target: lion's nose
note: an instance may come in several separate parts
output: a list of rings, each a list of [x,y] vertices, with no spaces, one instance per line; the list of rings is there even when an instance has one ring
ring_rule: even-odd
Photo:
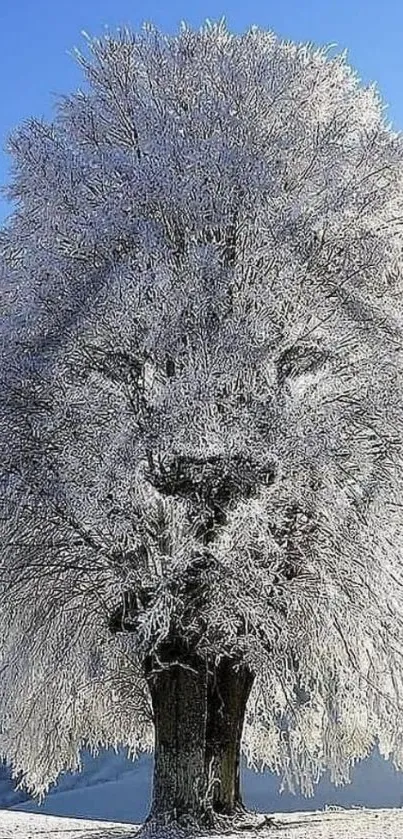
[[[274,482],[276,472],[274,464],[255,463],[251,457],[238,453],[228,457],[218,455],[202,458],[179,455],[158,463],[156,467],[147,473],[147,478],[158,491],[165,495],[204,501],[208,503],[218,504],[223,507],[238,499],[251,497],[264,485],[269,486]]]

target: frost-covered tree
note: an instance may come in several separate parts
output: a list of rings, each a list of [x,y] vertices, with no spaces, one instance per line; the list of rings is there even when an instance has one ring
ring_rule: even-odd
[[[348,779],[349,767],[378,741],[382,751],[403,766],[403,452],[402,276],[403,140],[387,124],[375,89],[362,87],[343,57],[279,41],[272,33],[256,30],[234,36],[220,23],[166,37],[150,28],[90,41],[87,54],[78,56],[86,77],[83,90],[60,101],[53,122],[29,121],[9,141],[15,167],[9,192],[16,209],[1,233],[0,544],[0,750],[32,790],[41,794],[62,770],[78,766],[80,747],[127,744],[132,752],[155,747],[152,823],[170,819],[208,825],[242,811],[239,778],[240,743],[251,764],[272,769],[308,794],[325,769],[338,784]]]

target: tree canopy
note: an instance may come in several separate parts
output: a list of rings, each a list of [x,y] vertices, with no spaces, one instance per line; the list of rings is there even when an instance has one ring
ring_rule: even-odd
[[[375,742],[403,766],[403,593],[402,442],[403,438],[402,289],[403,150],[401,137],[388,126],[376,89],[363,87],[343,56],[279,40],[274,34],[254,28],[239,36],[216,24],[165,36],[151,27],[92,40],[78,59],[84,72],[83,89],[59,100],[52,123],[29,120],[9,138],[14,170],[8,192],[16,207],[1,233],[0,410],[0,749],[36,792],[42,792],[61,770],[76,766],[81,745],[127,744],[133,752],[152,746],[152,715],[143,662],[175,634],[209,660],[230,657],[248,666],[255,676],[245,720],[243,750],[253,764],[272,768],[307,793],[326,768],[337,782],[347,779],[351,761],[368,753]]]

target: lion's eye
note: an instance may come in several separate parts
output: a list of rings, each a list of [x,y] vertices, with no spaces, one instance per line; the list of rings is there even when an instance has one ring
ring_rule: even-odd
[[[284,385],[287,379],[294,379],[307,374],[314,374],[322,368],[329,358],[329,353],[319,347],[313,346],[295,344],[284,351],[277,361],[277,375],[280,386]]]

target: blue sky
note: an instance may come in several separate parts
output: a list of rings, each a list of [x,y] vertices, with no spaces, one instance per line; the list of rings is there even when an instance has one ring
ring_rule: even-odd
[[[351,62],[365,81],[376,81],[389,108],[389,115],[397,128],[403,129],[403,0],[278,0],[164,0],[137,0],[4,0],[0,0],[0,183],[4,184],[8,177],[8,159],[4,151],[8,134],[21,121],[31,116],[50,118],[56,95],[74,90],[80,85],[80,74],[70,53],[75,46],[83,46],[82,29],[94,35],[101,34],[106,25],[111,29],[125,23],[137,27],[145,20],[151,21],[164,30],[174,31],[182,19],[198,27],[206,18],[218,19],[224,16],[231,30],[241,31],[253,24],[272,29],[285,38],[322,44],[336,43],[342,49],[347,48]],[[0,222],[8,212],[8,206],[0,197]]]

